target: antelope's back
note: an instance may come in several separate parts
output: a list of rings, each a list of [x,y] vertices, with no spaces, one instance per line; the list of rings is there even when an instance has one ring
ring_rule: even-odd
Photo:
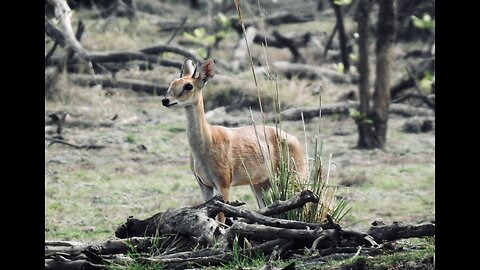
[[[276,172],[279,166],[280,158],[279,140],[277,139],[280,135],[281,141],[287,142],[289,154],[289,157],[295,161],[290,161],[291,168],[298,172],[300,179],[306,175],[306,165],[304,157],[304,149],[301,143],[295,136],[285,132],[269,126],[257,125],[256,127],[252,126],[233,128],[227,128],[215,126],[228,134],[230,149],[228,156],[229,159],[233,159],[234,169],[233,185],[237,185],[250,184],[250,179],[255,184],[266,180],[269,176],[268,169],[272,163]],[[248,173],[244,172],[247,167]]]

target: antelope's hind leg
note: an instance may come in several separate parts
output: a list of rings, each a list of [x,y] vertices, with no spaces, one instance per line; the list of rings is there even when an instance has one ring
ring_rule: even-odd
[[[268,179],[264,181],[250,186],[256,198],[258,204],[260,208],[265,208],[266,206],[266,204],[263,198],[263,194],[264,192],[268,192],[271,187],[269,180]]]
[[[202,183],[201,179],[198,177],[196,177],[198,185],[199,185],[203,198],[205,202],[207,201],[214,196],[214,188],[212,187],[206,186],[206,185]]]

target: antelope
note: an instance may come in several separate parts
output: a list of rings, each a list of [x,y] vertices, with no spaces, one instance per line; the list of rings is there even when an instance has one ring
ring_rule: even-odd
[[[287,143],[292,166],[301,178],[306,172],[302,146],[297,138],[279,129],[262,125],[231,128],[209,124],[206,120],[202,92],[206,85],[215,76],[215,63],[211,58],[201,63],[197,76],[198,63],[194,68],[192,59],[186,59],[182,67],[179,78],[172,81],[162,101],[164,107],[184,107],[187,118],[187,127],[186,131],[190,150],[189,160],[191,169],[200,188],[204,201],[206,201],[215,195],[214,190],[224,196],[224,201],[228,202],[231,186],[249,185],[261,209],[266,206],[262,198],[262,193],[270,190],[268,163],[271,159],[274,169],[278,169],[279,163],[279,145],[277,141],[279,135],[282,140]],[[224,222],[225,218],[224,213],[218,213],[217,221]]]

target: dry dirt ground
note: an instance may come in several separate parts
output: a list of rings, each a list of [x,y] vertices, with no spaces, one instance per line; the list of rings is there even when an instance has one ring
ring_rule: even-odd
[[[161,97],[135,93],[129,90],[94,87],[82,87],[66,84],[57,101],[45,100],[45,115],[62,110],[70,114],[62,133],[66,141],[75,144],[92,144],[106,146],[101,149],[76,149],[66,145],[45,141],[45,239],[90,241],[112,239],[115,228],[132,215],[138,218],[145,218],[168,208],[201,203],[201,196],[188,165],[188,145],[185,132],[186,121],[183,109],[167,109],[161,105]],[[435,130],[424,133],[406,133],[400,130],[407,118],[391,115],[388,126],[387,144],[385,150],[359,150],[355,148],[357,140],[356,126],[352,118],[336,115],[312,119],[304,124],[300,121],[283,121],[281,127],[306,142],[311,157],[320,124],[319,140],[323,143],[324,174],[330,162],[329,183],[339,186],[338,194],[346,197],[352,209],[343,221],[343,225],[365,230],[375,220],[417,223],[435,220]],[[158,33],[146,18],[141,17],[134,27],[125,19],[107,23],[85,19],[86,32],[82,42],[85,47],[96,50],[136,49],[164,42],[171,35],[151,36]],[[279,77],[280,99],[285,105],[284,110],[318,104],[318,93],[313,90],[316,82],[296,78],[288,79]],[[247,67],[241,75],[228,77],[225,84],[225,75],[216,77],[205,89],[207,107],[210,93],[226,91],[226,88],[253,89],[251,73]],[[162,82],[168,82],[177,77],[179,71],[171,68],[158,67],[151,71],[144,72],[134,68],[127,72],[121,71],[116,75]],[[334,102],[344,93],[357,89],[357,85],[339,85],[329,82],[321,82],[325,86],[322,98],[324,103]],[[282,28],[287,32],[309,29],[314,32],[331,30],[335,22],[330,14],[325,21],[303,25],[289,25]],[[422,48],[424,44],[397,45],[393,79],[397,79],[403,75],[403,54],[407,48]],[[248,187],[233,188],[231,200],[247,201],[247,207],[255,209],[256,205]],[[236,37],[233,42],[224,41],[214,57],[226,60],[237,42],[237,34],[230,33],[228,37]],[[248,122],[251,116],[246,106],[238,110],[224,112],[223,116],[235,117]],[[268,50],[272,61],[290,59],[287,49],[272,49]],[[267,80],[261,79],[261,95],[267,95],[271,89]],[[254,45],[251,52],[260,58],[263,54],[262,46]],[[320,49],[309,48],[301,51],[306,56]],[[210,121],[218,121],[218,113],[211,116]],[[346,28],[355,27],[350,21]],[[307,57],[309,62],[315,62],[312,57]]]

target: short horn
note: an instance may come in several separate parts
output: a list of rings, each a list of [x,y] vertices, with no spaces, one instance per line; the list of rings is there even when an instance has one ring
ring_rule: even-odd
[[[194,70],[192,75],[192,79],[196,78],[195,77],[196,72],[198,65],[198,63],[197,63]]]
[[[179,78],[183,78],[182,77],[184,70],[184,65],[182,65],[180,72]]]

